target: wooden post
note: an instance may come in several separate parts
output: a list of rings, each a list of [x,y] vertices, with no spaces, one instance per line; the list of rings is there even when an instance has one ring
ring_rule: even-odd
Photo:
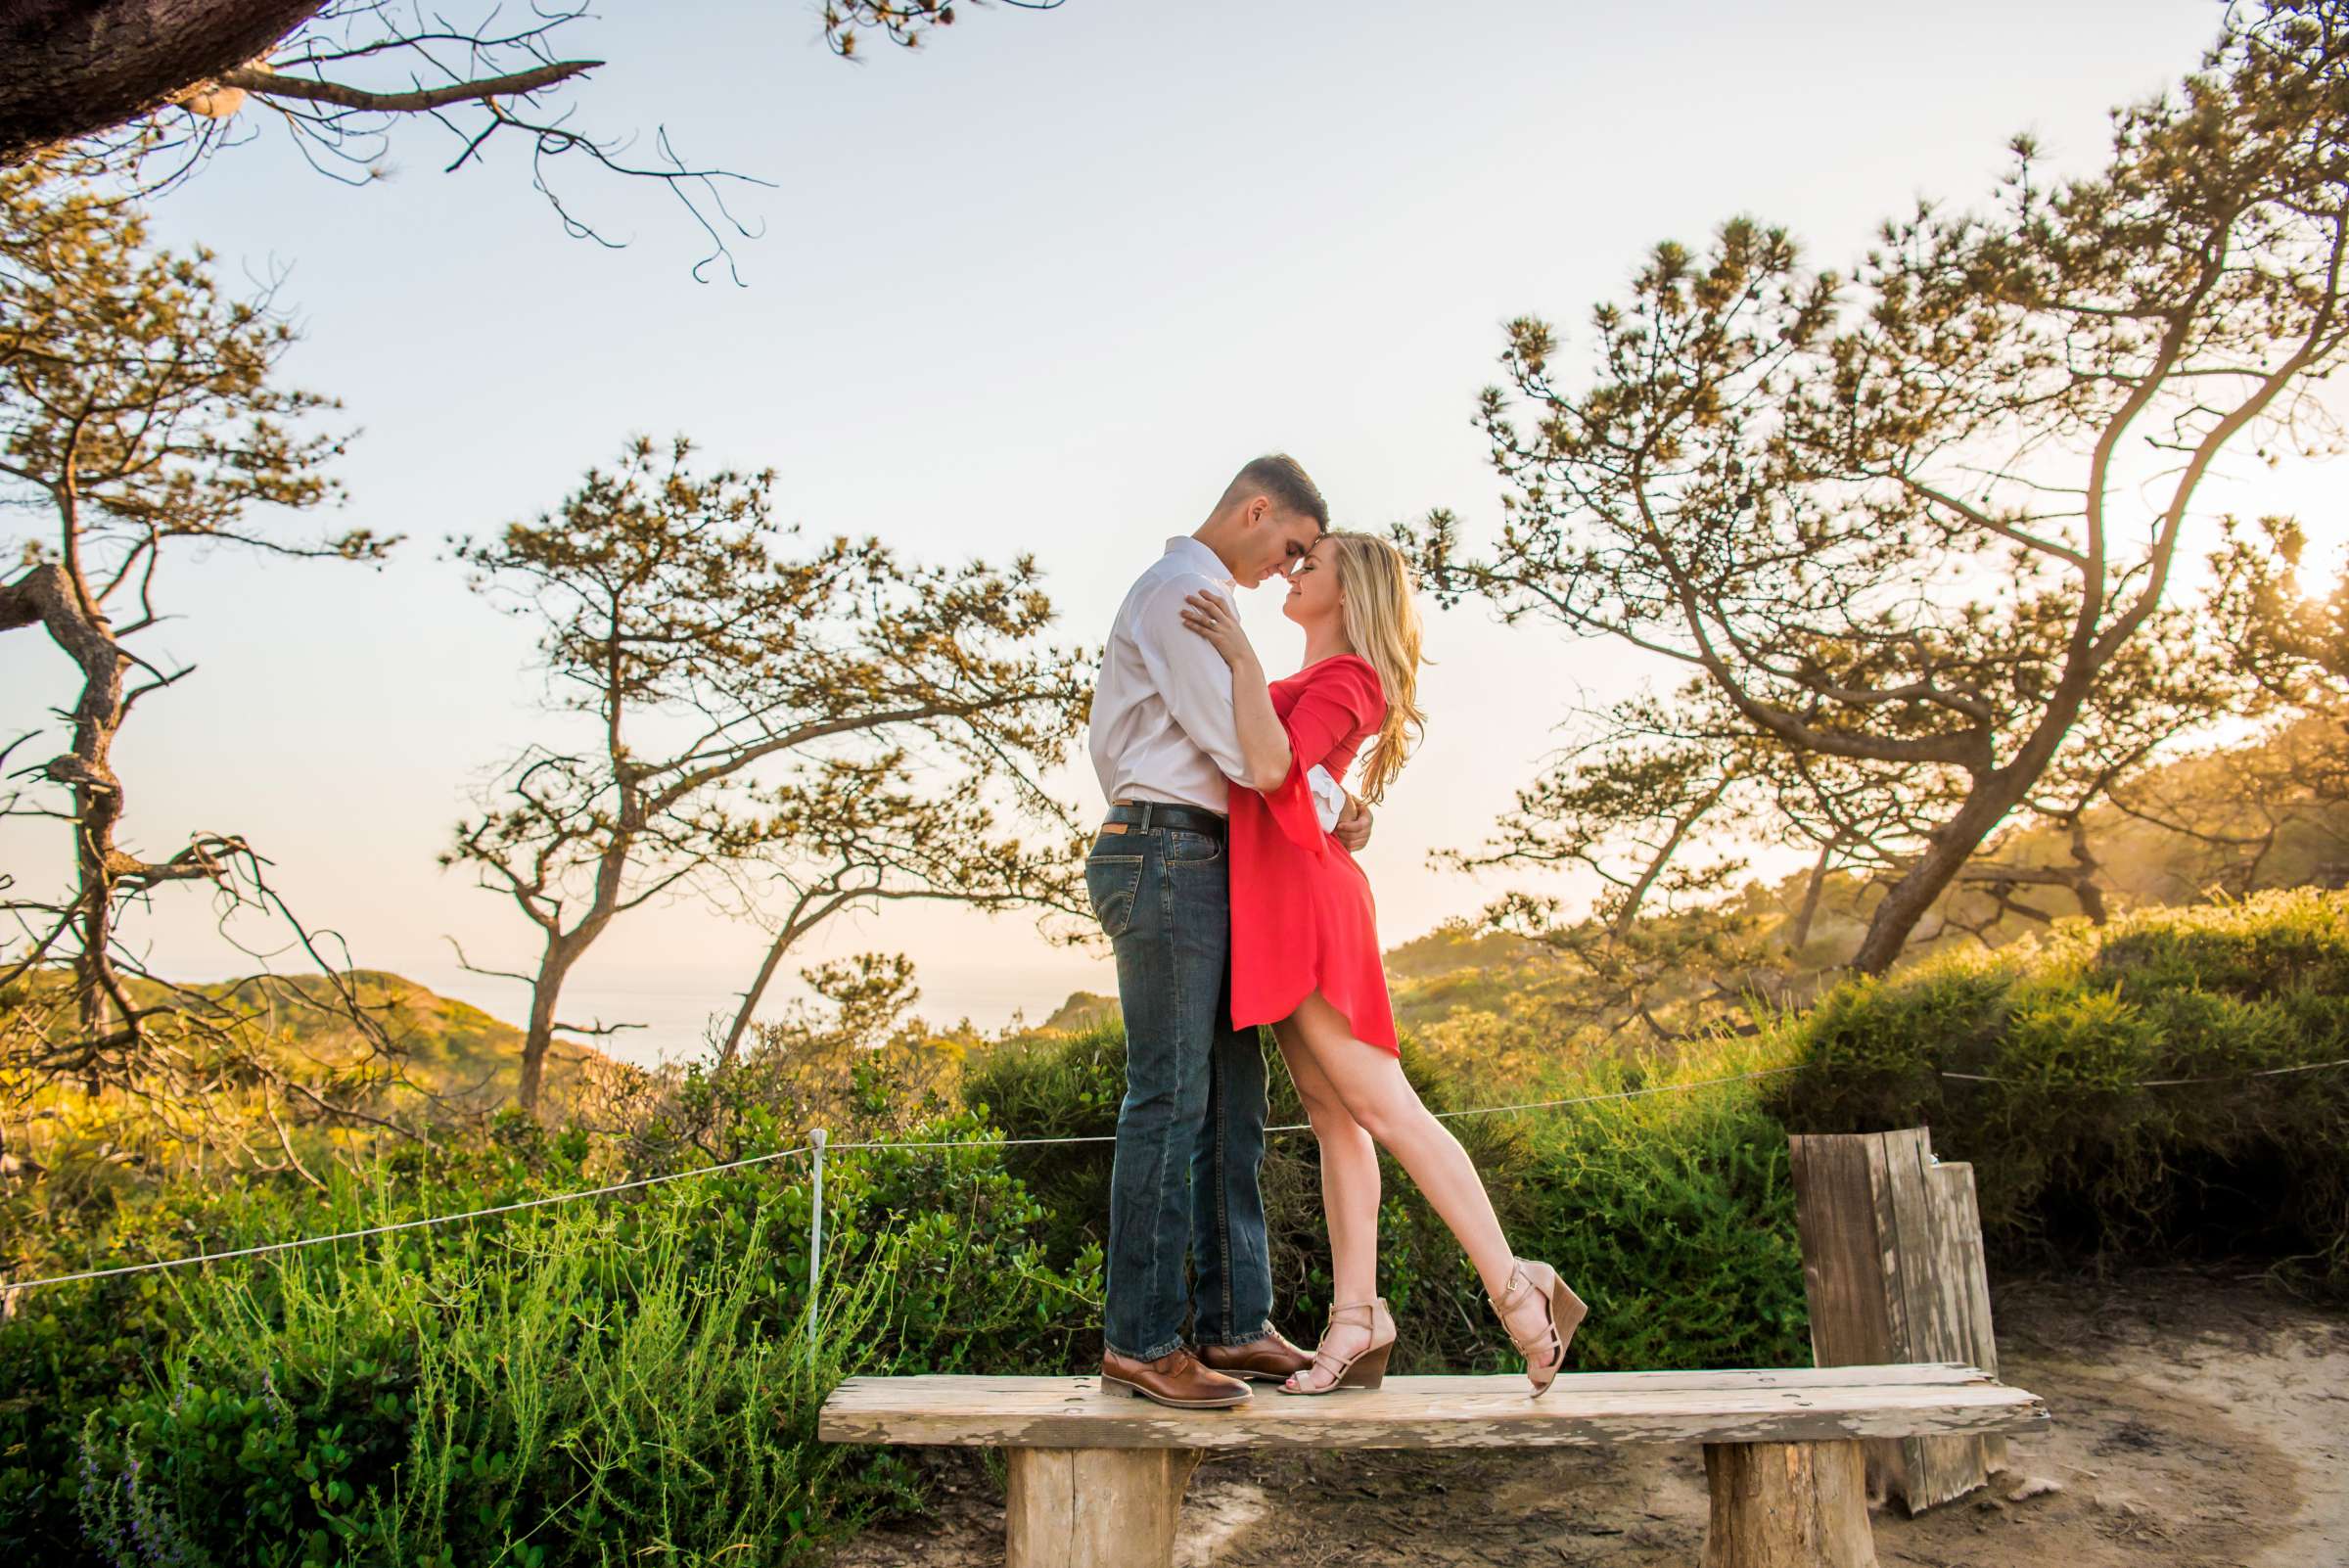
[[[1171,1568],[1180,1501],[1203,1451],[1195,1449],[1085,1449],[1014,1447],[1007,1449],[1006,1568]]]
[[[806,1337],[811,1360],[817,1345],[820,1309],[820,1268],[823,1205],[824,1157],[828,1141],[828,1130],[819,1128],[812,1130],[812,1165]]]
[[[1970,1163],[1944,1163],[1931,1168],[1927,1193],[1932,1210],[1932,1231],[1937,1243],[1936,1289],[1948,1302],[1949,1359],[1967,1362],[1995,1378],[2000,1368],[1987,1283],[1987,1270],[1975,1181]],[[1979,1445],[1983,1471],[1993,1473],[2007,1469],[2006,1439],[2002,1435],[1970,1440]]]
[[[1867,1513],[1865,1456],[1857,1442],[1708,1444],[1703,1447],[1712,1504],[1703,1560],[1704,1568],[1878,1568]]]
[[[1997,1358],[1971,1167],[1935,1162],[1925,1128],[1872,1134],[1795,1135],[1789,1139],[1815,1361],[1819,1366],[1960,1361],[1996,1377]],[[1975,1490],[2006,1462],[2003,1438],[1923,1436],[1868,1441],[1865,1450],[1870,1493],[1897,1495],[1911,1514]]]

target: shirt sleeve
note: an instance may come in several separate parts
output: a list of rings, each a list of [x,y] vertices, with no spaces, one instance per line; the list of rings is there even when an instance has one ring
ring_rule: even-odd
[[[1138,610],[1132,636],[1155,688],[1177,725],[1229,781],[1246,785],[1249,771],[1238,736],[1230,669],[1208,639],[1189,629],[1179,618],[1187,594],[1209,584],[1201,577],[1179,576],[1161,585]]]
[[[1306,775],[1309,790],[1314,805],[1319,825],[1324,832],[1334,828],[1343,811],[1345,793],[1336,779],[1321,764],[1315,764]]]

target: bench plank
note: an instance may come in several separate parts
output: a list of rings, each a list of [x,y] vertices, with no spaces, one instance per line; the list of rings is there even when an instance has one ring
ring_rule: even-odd
[[[1658,1390],[1920,1384],[1961,1384],[1985,1381],[1985,1371],[1967,1362],[1949,1361],[1889,1364],[1577,1373],[1564,1374],[1557,1387],[1572,1385],[1589,1390]],[[1056,1388],[1092,1379],[1001,1375],[927,1374],[888,1378],[850,1378],[844,1384],[934,1387],[952,1399],[990,1399],[996,1391],[1013,1400],[1025,1399],[1042,1384]],[[1450,1389],[1464,1393],[1490,1391],[1497,1381],[1491,1373],[1415,1376],[1407,1380],[1415,1387],[1435,1391]],[[1398,1384],[1406,1380],[1397,1376],[1387,1381]]]
[[[975,1444],[1096,1449],[1207,1448],[1429,1448],[1641,1443],[1794,1443],[1930,1434],[2028,1433],[2049,1424],[2044,1402],[1967,1366],[1809,1368],[1719,1372],[1566,1374],[1538,1402],[1518,1376],[1388,1377],[1381,1389],[1301,1399],[1263,1387],[1245,1407],[1187,1412],[1141,1400],[1089,1376],[1019,1378],[942,1375],[848,1379],[824,1402],[818,1431],[825,1441],[912,1444]]]

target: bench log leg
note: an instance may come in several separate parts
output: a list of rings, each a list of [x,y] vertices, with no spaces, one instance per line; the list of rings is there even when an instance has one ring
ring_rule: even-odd
[[[1016,1446],[1007,1449],[1006,1568],[1170,1568],[1181,1498],[1202,1452],[1194,1449],[1067,1449]]]
[[[1703,1568],[1878,1568],[1867,1512],[1864,1450],[1859,1442],[1709,1444],[1703,1447],[1711,1502]]]

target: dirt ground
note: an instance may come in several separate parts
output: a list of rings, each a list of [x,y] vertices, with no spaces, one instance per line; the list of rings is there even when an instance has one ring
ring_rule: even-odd
[[[1930,1568],[2321,1568],[2349,1563],[2349,1315],[2311,1308],[2244,1277],[2166,1271],[2102,1282],[2010,1279],[1993,1293],[2004,1379],[2042,1395],[2054,1416],[2050,1432],[2010,1444],[2010,1467],[1984,1492],[1909,1519],[1896,1505],[1873,1511],[1880,1561]],[[1699,1560],[1707,1504],[1700,1450],[1694,1447],[1428,1453],[1402,1451],[1210,1453],[1192,1480],[1183,1512],[1177,1565],[1381,1568],[1482,1564],[1682,1568]],[[973,1453],[927,1449],[923,1461],[939,1467],[944,1502],[936,1516],[866,1532],[832,1557],[832,1568],[979,1568],[1002,1563],[1002,1497]]]

